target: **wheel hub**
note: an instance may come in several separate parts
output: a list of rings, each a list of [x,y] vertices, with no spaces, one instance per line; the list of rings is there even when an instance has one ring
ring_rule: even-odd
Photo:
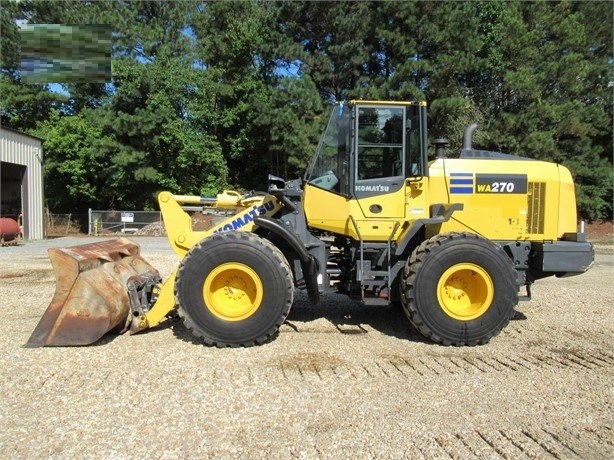
[[[228,321],[238,321],[248,318],[258,310],[262,301],[264,289],[260,278],[256,272],[246,265],[238,263],[225,263],[212,270],[206,278],[203,287],[203,296],[206,306],[210,312],[219,318]]]
[[[480,317],[490,308],[494,295],[494,285],[490,276],[484,269],[474,264],[464,263],[454,265],[446,270],[440,277],[437,287],[437,296],[440,306],[447,315],[458,320],[467,321]]]
[[[243,298],[246,294],[247,289],[248,289],[247,285],[242,278],[236,276],[229,278],[225,281],[224,292],[229,300],[238,300]]]

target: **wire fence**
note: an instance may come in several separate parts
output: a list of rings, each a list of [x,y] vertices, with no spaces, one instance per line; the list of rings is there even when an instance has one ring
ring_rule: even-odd
[[[72,234],[77,234],[82,232],[83,215],[75,214],[58,214],[50,213],[48,209],[45,212],[44,224],[45,226],[45,235],[49,237],[66,236]]]
[[[164,235],[164,228],[162,222],[160,211],[126,211],[104,210],[92,210],[90,209],[88,213],[88,234],[98,236],[98,235],[119,234],[134,234],[155,236]]]
[[[137,235],[144,236],[165,236],[166,232],[160,211],[141,211],[89,210],[87,215],[81,214],[70,214],[51,213],[46,208],[45,213],[45,236],[50,237],[57,237],[78,234],[85,234],[97,236]],[[192,224],[192,229],[196,231],[209,229],[226,218],[232,215],[233,211],[223,210],[210,210],[204,211],[200,208],[193,208],[185,207],[186,212],[191,216]]]

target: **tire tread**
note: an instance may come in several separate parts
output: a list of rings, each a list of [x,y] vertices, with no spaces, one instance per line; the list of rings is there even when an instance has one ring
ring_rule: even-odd
[[[201,241],[192,247],[181,262],[176,277],[175,286],[175,302],[177,306],[177,311],[187,329],[196,337],[203,341],[205,345],[223,348],[249,347],[266,343],[276,335],[280,327],[285,321],[293,304],[294,288],[291,269],[283,253],[269,241],[252,233],[236,231],[215,234]],[[191,318],[189,312],[181,303],[177,291],[181,278],[184,273],[186,262],[195,255],[203,251],[203,245],[216,240],[223,240],[227,244],[246,243],[256,248],[261,252],[267,252],[272,258],[278,262],[283,272],[287,292],[285,305],[282,313],[277,319],[275,323],[254,340],[238,342],[227,342],[209,337]]]
[[[403,308],[410,322],[420,333],[434,342],[449,346],[472,346],[486,344],[504,328],[508,325],[515,312],[514,308],[510,308],[510,314],[504,320],[500,327],[481,337],[469,340],[455,339],[439,335],[426,324],[419,309],[416,305],[413,288],[416,283],[416,279],[426,260],[441,247],[453,241],[465,240],[470,241],[485,241],[496,247],[494,243],[473,233],[463,232],[449,232],[436,235],[422,242],[412,253],[405,267],[401,280],[401,295]],[[507,290],[504,302],[516,305],[518,300],[517,291],[514,295],[511,290]],[[513,280],[517,277],[511,262],[505,265],[509,279]]]

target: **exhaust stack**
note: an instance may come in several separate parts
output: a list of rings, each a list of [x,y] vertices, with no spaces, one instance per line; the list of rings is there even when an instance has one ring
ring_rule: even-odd
[[[464,133],[463,148],[463,150],[472,150],[472,139],[474,131],[476,130],[478,125],[475,122],[467,127]]]

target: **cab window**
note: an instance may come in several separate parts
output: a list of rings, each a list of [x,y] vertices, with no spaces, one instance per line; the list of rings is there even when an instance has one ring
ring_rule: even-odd
[[[404,176],[404,153],[403,149],[405,130],[404,107],[358,107],[356,149],[357,155],[356,174],[357,180],[377,179],[387,177]]]

